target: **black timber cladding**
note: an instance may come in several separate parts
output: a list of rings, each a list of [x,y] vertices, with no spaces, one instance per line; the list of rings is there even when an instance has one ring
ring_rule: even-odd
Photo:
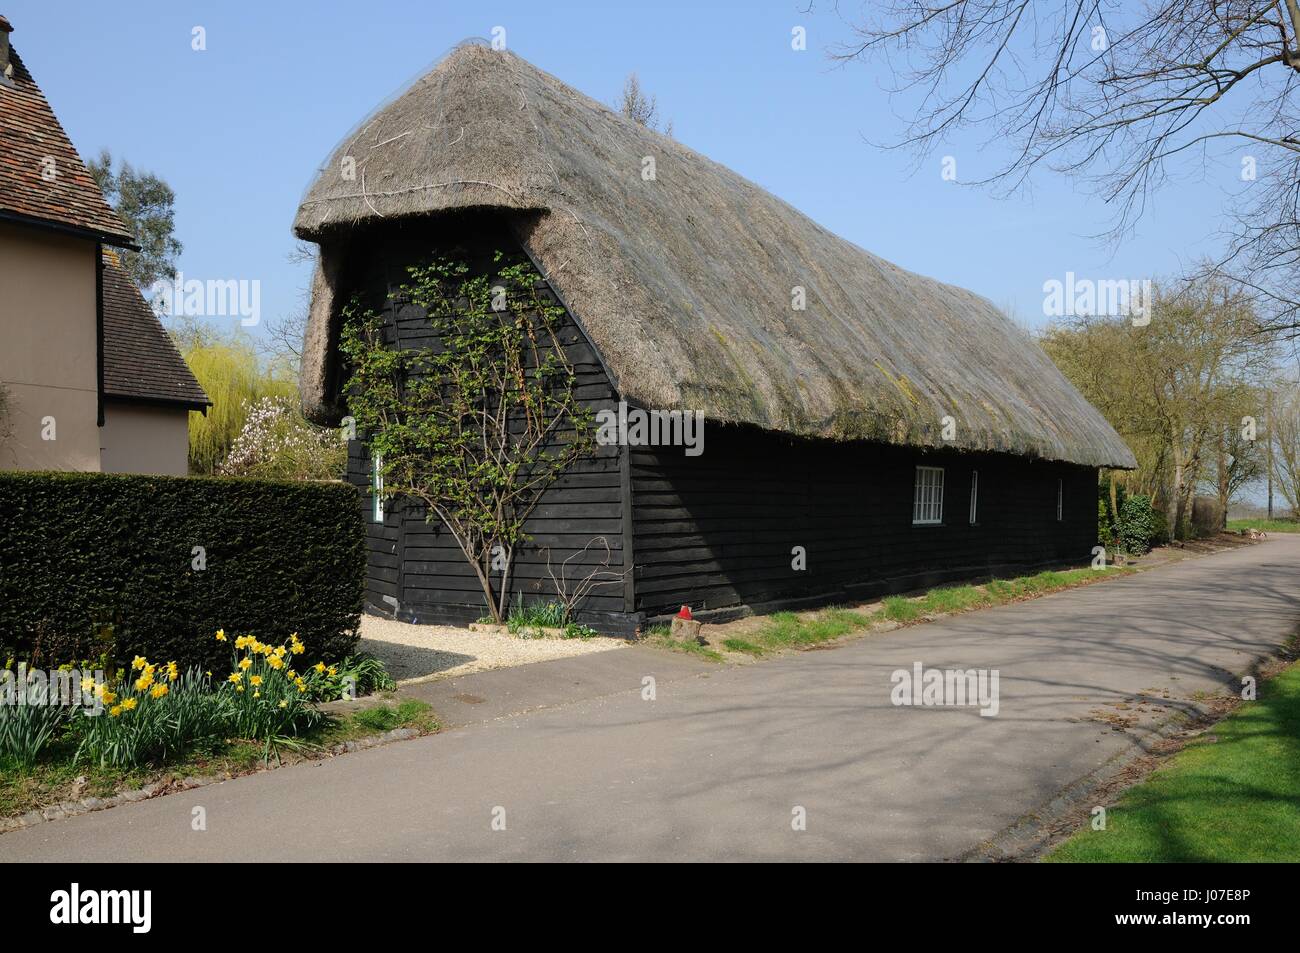
[[[550,601],[554,592],[546,570],[546,550],[555,564],[599,535],[608,539],[616,569],[633,553],[636,569],[624,583],[602,588],[588,601],[586,619],[609,633],[628,633],[648,617],[671,614],[684,604],[702,613],[846,602],[958,580],[1087,563],[1096,540],[1096,469],[1002,454],[925,450],[887,445],[797,439],[755,428],[705,422],[704,454],[690,458],[681,447],[600,448],[596,456],[575,466],[549,491],[527,526],[534,539],[516,557],[511,600]],[[372,609],[410,621],[471,621],[485,613],[479,582],[444,527],[426,522],[421,511],[397,504],[387,506],[383,525],[370,521],[369,458],[362,444],[350,445],[349,479],[362,489],[369,548],[368,601]],[[376,307],[406,279],[406,268],[449,242],[510,251],[519,246],[497,217],[477,217],[386,223],[353,235],[345,287],[360,288]],[[594,410],[615,408],[619,394],[573,316],[565,323],[564,340],[579,375],[579,396]],[[912,505],[916,465],[941,466],[945,472],[943,522],[936,526],[912,525]],[[432,332],[420,310],[408,304],[385,308],[386,327],[394,347],[429,346]],[[969,480],[979,471],[977,522],[969,524]],[[1063,520],[1055,519],[1058,479],[1063,489]],[[806,553],[806,569],[794,568],[795,546]]]
[[[407,620],[465,622],[482,617],[486,612],[480,583],[444,524],[427,522],[422,508],[389,502],[381,525],[372,520],[370,458],[362,443],[353,441],[349,449],[349,480],[361,488],[369,551],[368,602],[373,609]],[[610,569],[623,569],[624,527],[619,448],[610,445],[574,465],[547,490],[525,526],[531,540],[516,553],[512,570],[511,601],[547,602],[555,596],[546,562],[549,551],[552,569],[558,576],[561,561],[573,555],[568,576],[584,575],[605,558],[605,548],[597,543],[581,556],[574,555],[600,536],[610,547]],[[386,333],[394,347],[436,347],[436,336],[422,310],[410,303],[393,304],[390,297],[407,279],[407,266],[427,260],[436,248],[448,247],[446,222],[436,229],[419,223],[386,226],[363,241],[354,240],[347,281],[351,287],[362,289],[369,305],[383,310]],[[594,351],[572,319],[567,317],[559,335],[577,375],[577,397],[593,411],[616,406],[615,390]],[[595,589],[584,605],[585,620],[630,633],[624,614],[630,603],[622,581]],[[515,251],[519,246],[503,226],[491,227],[496,219],[480,219],[471,226],[454,230],[455,241],[485,261],[492,250]]]

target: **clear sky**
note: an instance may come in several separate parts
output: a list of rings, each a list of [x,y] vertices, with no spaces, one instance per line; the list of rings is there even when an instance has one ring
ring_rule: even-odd
[[[614,103],[628,72],[636,71],[681,142],[757,182],[838,234],[904,267],[976,290],[1029,324],[1042,324],[1043,283],[1071,271],[1084,278],[1134,278],[1165,274],[1215,247],[1213,236],[1225,198],[1237,183],[1237,166],[1230,159],[1206,168],[1198,155],[1182,180],[1162,193],[1136,233],[1119,244],[1101,245],[1093,237],[1111,221],[1108,208],[1067,179],[1039,173],[1031,194],[1007,200],[942,179],[942,154],[955,156],[959,182],[991,172],[998,151],[982,147],[982,137],[955,142],[917,165],[912,154],[871,145],[901,133],[900,105],[883,91],[891,79],[877,63],[837,66],[826,49],[850,36],[846,23],[823,3],[725,0],[686,2],[367,2],[141,2],[110,4],[77,0],[0,0],[16,31],[11,37],[84,159],[104,148],[167,179],[177,193],[177,234],[186,247],[179,265],[187,278],[259,279],[264,320],[301,308],[310,266],[288,260],[295,243],[290,228],[301,194],[334,145],[364,116],[437,62],[454,44],[504,26],[510,49],[594,98]],[[806,28],[807,51],[791,50],[791,29]],[[193,27],[206,30],[206,51],[191,49]]]

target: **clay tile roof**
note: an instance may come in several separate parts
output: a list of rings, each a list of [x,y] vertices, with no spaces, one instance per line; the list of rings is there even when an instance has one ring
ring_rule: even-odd
[[[133,281],[118,262],[115,253],[105,249],[103,280],[104,349],[103,364],[105,397],[170,402],[199,410],[212,405],[157,317],[148,306]]]
[[[15,51],[11,50],[13,67],[12,86],[0,84],[0,218],[31,220],[63,226],[89,234],[111,244],[132,245],[132,234],[109,206],[33,78]]]

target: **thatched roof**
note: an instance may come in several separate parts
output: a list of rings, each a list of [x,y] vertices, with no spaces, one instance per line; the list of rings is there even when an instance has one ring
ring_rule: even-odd
[[[322,260],[314,284],[302,383],[305,410],[317,421],[338,416],[330,383],[339,321],[336,281],[347,229],[355,224],[481,208],[542,213],[514,217],[519,238],[597,348],[625,398],[649,408],[703,410],[707,419],[746,423],[797,435],[1000,451],[1096,466],[1134,467],[1134,457],[1107,422],[1083,399],[1031,339],[983,297],[899,268],[834,235],[789,205],[678,142],[631,122],[510,53],[465,44],[360,125],[335,151],[305,196],[294,224],[298,236],[321,243]],[[942,417],[957,421],[956,440],[941,440]],[[792,310],[792,288],[806,288],[806,310]],[[654,180],[642,178],[645,157],[655,160]],[[356,177],[343,174],[351,159]]]

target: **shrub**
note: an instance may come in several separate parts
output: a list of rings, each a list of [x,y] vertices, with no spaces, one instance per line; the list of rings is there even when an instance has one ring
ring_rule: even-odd
[[[224,668],[228,651],[212,638],[219,627],[281,640],[296,631],[317,658],[340,659],[354,650],[362,603],[366,560],[362,516],[355,489],[345,484],[284,483],[230,478],[182,478],[93,474],[0,473],[0,642],[17,655],[45,665],[100,654],[106,632],[110,656],[121,663],[137,656],[177,660],[181,667]]]
[[[1101,545],[1108,547],[1114,542],[1114,537],[1108,505],[1106,499],[1098,499],[1098,540]]]
[[[1147,552],[1161,531],[1162,518],[1152,509],[1150,497],[1139,494],[1134,494],[1126,497],[1121,506],[1119,524],[1118,528],[1120,544],[1127,553],[1139,555]]]
[[[247,413],[243,428],[233,442],[229,454],[219,468],[222,475],[294,480],[317,480],[342,479],[346,469],[347,449],[338,431],[317,427],[306,421],[293,401],[286,397],[264,397],[246,407]]]

